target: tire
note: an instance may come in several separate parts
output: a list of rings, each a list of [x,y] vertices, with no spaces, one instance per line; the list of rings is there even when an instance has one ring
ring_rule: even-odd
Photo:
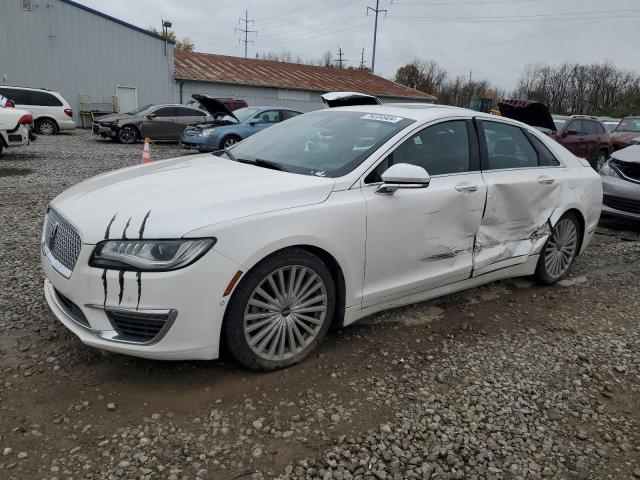
[[[266,258],[249,271],[237,286],[226,311],[223,323],[222,340],[225,347],[233,358],[245,367],[253,370],[268,371],[283,368],[299,362],[309,355],[323,339],[331,325],[336,303],[335,285],[329,269],[318,257],[302,249],[287,249]]]
[[[135,143],[138,139],[138,132],[136,128],[130,125],[126,125],[118,130],[117,137],[119,142],[125,144],[131,144]]]
[[[602,166],[606,161],[608,156],[608,152],[604,150],[600,150],[597,156],[596,155],[595,163],[594,167],[596,171],[599,171]]]
[[[558,221],[554,227],[541,252],[534,276],[538,283],[544,285],[550,285],[555,283],[564,277],[577,257],[582,231],[580,224],[575,214],[568,212],[563,215]]]
[[[0,155],[2,155],[3,149],[3,143],[1,137],[0,139]]]
[[[240,137],[239,137],[235,135],[228,135],[222,139],[220,143],[219,148],[221,150],[228,148],[241,141]]]
[[[36,122],[36,129],[39,134],[45,136],[55,135],[58,131],[58,127],[55,121],[45,118],[46,119],[41,119]]]

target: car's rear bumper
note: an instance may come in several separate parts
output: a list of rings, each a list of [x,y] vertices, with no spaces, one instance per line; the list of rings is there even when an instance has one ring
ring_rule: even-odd
[[[60,130],[71,130],[76,128],[76,123],[72,120],[71,119],[67,120],[57,121],[59,129]]]
[[[623,179],[605,176],[602,177],[603,193],[603,203],[602,212],[605,214],[629,219],[640,220],[640,183],[637,183]]]

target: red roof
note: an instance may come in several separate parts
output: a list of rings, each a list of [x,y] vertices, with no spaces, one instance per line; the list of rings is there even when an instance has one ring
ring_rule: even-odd
[[[379,96],[431,99],[435,98],[424,93],[399,84],[365,71],[357,70],[321,67],[298,64],[203,53],[175,51],[175,78],[180,79],[255,86],[309,90],[321,92],[338,91],[352,91]]]

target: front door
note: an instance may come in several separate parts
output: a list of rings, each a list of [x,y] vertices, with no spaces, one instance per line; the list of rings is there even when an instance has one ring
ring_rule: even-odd
[[[363,306],[367,306],[470,277],[474,239],[480,223],[485,202],[486,190],[479,168],[475,132],[470,121],[463,119],[443,122],[428,127],[409,137],[362,180],[362,190],[367,206],[367,224],[366,257]],[[399,162],[423,166],[432,177],[428,188],[416,189],[399,189],[392,196],[376,193],[381,181],[381,175],[390,166]]]
[[[516,126],[502,122],[482,120],[477,122],[479,128],[483,171],[482,175],[488,189],[485,212],[477,235],[474,253],[474,276],[505,267],[525,262],[531,254],[537,254],[550,233],[548,220],[560,203],[561,191],[567,186],[562,180],[566,175],[566,171],[540,139]]]
[[[571,121],[571,122],[565,131],[566,136],[561,139],[560,143],[575,155],[582,158],[588,158],[588,152],[587,145],[588,141],[586,137],[587,135],[582,120],[577,119]]]
[[[252,118],[248,125],[248,136],[252,135],[273,125],[280,122],[280,110],[271,110],[259,113]]]

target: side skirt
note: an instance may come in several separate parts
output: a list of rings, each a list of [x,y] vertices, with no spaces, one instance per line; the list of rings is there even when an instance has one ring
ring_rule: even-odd
[[[413,304],[468,289],[477,287],[485,284],[508,278],[533,275],[540,255],[533,255],[526,262],[489,272],[485,274],[463,280],[439,287],[415,293],[402,297],[362,308],[358,306],[348,308],[345,312],[344,322],[344,326],[351,324],[360,319],[370,315],[381,311]]]

